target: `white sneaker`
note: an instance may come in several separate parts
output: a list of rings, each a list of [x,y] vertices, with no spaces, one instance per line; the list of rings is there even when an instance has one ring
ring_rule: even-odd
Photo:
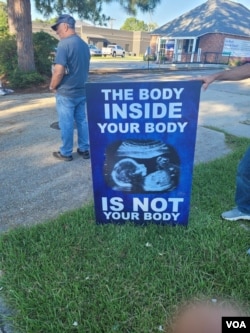
[[[236,207],[229,211],[227,211],[221,214],[221,217],[226,220],[230,221],[245,220],[250,220],[250,214],[243,213]]]

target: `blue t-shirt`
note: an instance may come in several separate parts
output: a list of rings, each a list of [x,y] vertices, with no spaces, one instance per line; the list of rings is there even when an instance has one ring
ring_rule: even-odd
[[[66,72],[62,80],[57,88],[57,93],[64,96],[69,97],[78,97],[85,96],[85,84],[88,78],[89,67],[90,61],[90,53],[88,45],[77,35],[75,34],[63,39],[59,42],[56,54],[55,60],[55,64],[59,64],[65,67]]]

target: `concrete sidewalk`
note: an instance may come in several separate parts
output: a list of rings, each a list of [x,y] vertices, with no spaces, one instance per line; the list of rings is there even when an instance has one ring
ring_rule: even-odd
[[[60,143],[60,131],[55,129],[50,126],[57,121],[54,96],[50,93],[44,94],[19,95],[15,94],[2,96],[0,102],[0,145],[1,149],[0,188],[0,233],[21,225],[32,225],[55,217],[67,211],[81,207],[93,199],[90,160],[83,160],[76,152],[73,154],[74,160],[69,163],[58,161],[52,157],[52,152],[58,150]],[[247,122],[250,118],[248,88],[249,80],[240,83],[228,84],[215,84],[207,91],[201,94],[201,98],[195,158],[195,163],[206,162],[229,153],[230,149],[225,145],[224,134],[204,128],[203,126],[214,126],[235,135],[250,137],[250,128]],[[128,74],[117,74],[111,80],[140,80],[141,76],[135,77]],[[190,73],[184,74],[179,73],[177,77],[172,75],[171,79],[177,80],[189,78]],[[152,77],[151,73],[147,80],[166,80],[166,75]],[[91,76],[90,80],[107,80],[107,78]]]

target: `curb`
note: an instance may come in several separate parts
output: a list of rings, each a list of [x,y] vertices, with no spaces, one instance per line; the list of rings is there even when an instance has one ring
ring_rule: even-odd
[[[147,73],[151,72],[153,73],[172,72],[183,71],[183,70],[187,71],[191,71],[214,70],[220,70],[227,69],[230,67],[226,65],[221,65],[193,64],[195,65],[188,63],[190,64],[179,64],[163,65],[159,65],[155,64],[156,67],[148,66],[148,68],[117,68],[113,67],[113,68],[108,67],[98,68],[92,68],[89,70],[89,74],[106,74],[125,73],[129,73],[133,72],[140,73]]]

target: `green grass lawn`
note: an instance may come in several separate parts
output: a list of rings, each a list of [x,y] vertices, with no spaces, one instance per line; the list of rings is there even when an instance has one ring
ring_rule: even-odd
[[[179,304],[189,298],[234,299],[250,309],[250,256],[246,253],[250,245],[249,231],[241,226],[242,222],[229,222],[221,220],[220,213],[234,206],[235,176],[237,163],[249,144],[250,140],[227,136],[228,144],[232,146],[234,152],[221,159],[196,166],[194,172],[192,200],[189,227],[160,226],[152,224],[137,226],[129,223],[122,225],[95,225],[93,204],[63,215],[57,219],[28,228],[18,228],[0,236],[1,264],[1,276],[0,280],[1,294],[15,311],[12,319],[18,328],[18,332],[33,333],[63,333],[67,332],[94,333],[135,333],[160,332]]]

